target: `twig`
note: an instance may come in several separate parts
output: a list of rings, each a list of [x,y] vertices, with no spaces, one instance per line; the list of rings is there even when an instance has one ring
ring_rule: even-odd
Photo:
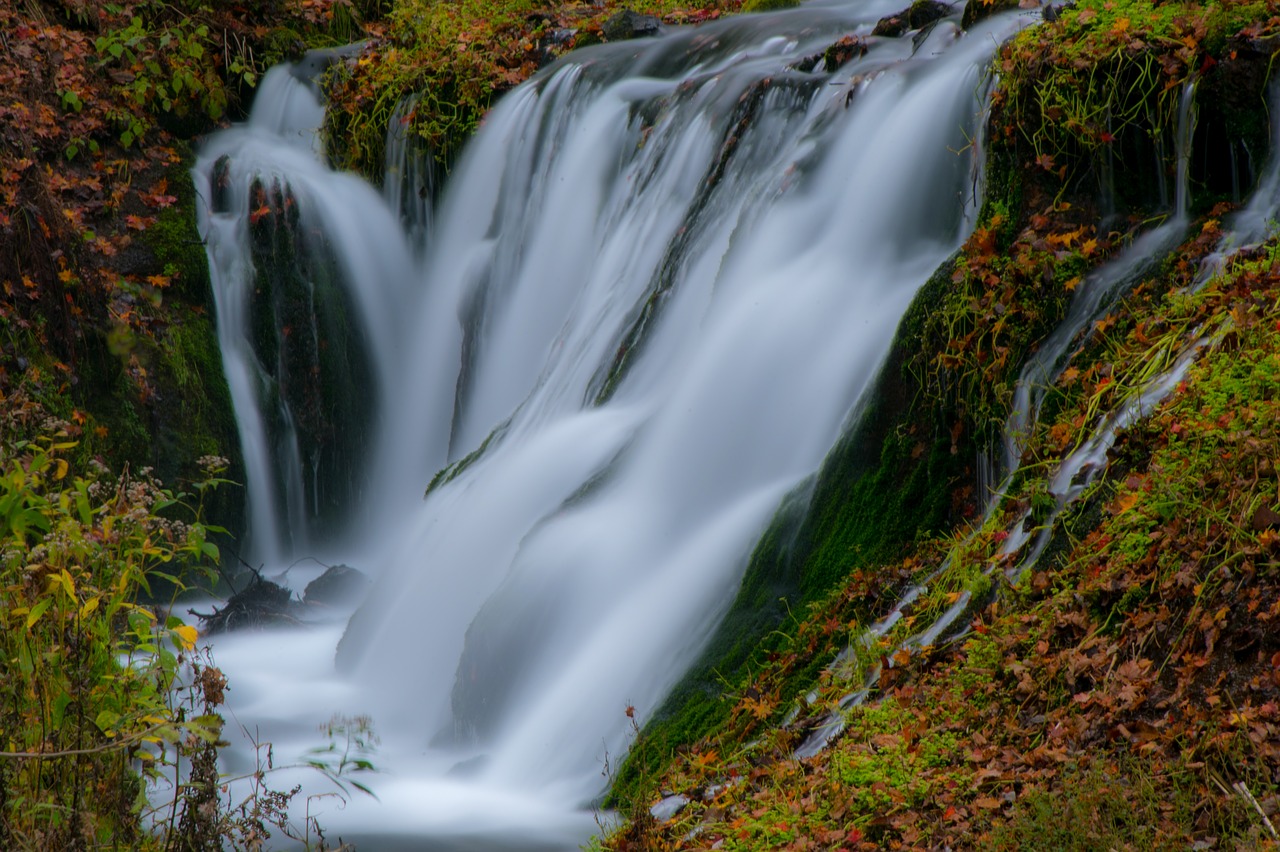
[[[1280,836],[1272,823],[1256,799],[1242,781],[1237,781],[1231,787],[1253,807],[1260,817],[1268,833],[1273,840],[1280,840]]]
[[[52,752],[16,752],[0,751],[0,758],[23,759],[49,759],[102,753],[118,749],[143,739],[150,734],[166,726],[158,724],[118,741],[91,748],[77,749]]]

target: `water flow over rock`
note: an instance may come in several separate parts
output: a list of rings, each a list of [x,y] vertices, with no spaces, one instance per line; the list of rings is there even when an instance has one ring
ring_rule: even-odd
[[[1004,488],[1019,465],[1028,429],[1037,421],[1046,390],[1055,383],[1085,332],[1117,298],[1143,274],[1167,255],[1183,238],[1187,230],[1190,199],[1189,164],[1195,125],[1195,82],[1185,84],[1181,94],[1175,138],[1174,208],[1161,224],[1144,233],[1123,249],[1117,257],[1087,276],[1075,292],[1066,317],[1027,360],[1015,388],[1012,410],[1005,426],[1002,475],[1005,483],[987,500],[990,507],[998,503]]]
[[[378,399],[388,390],[383,380],[398,346],[396,312],[412,288],[413,269],[401,228],[372,189],[352,176],[334,174],[322,163],[317,133],[324,114],[314,86],[302,68],[278,68],[266,75],[249,125],[213,136],[200,153],[194,178],[209,206],[200,209],[200,228],[207,242],[214,287],[223,360],[236,409],[249,474],[250,532],[256,556],[270,562],[304,550],[312,540],[342,525],[361,502],[367,484],[368,446],[374,439]]]
[[[697,652],[735,593],[747,554],[783,497],[818,467],[882,362],[899,319],[920,285],[962,241],[972,219],[978,165],[973,148],[985,65],[1015,21],[991,21],[966,34],[946,19],[915,40],[865,38],[896,2],[745,17],[649,41],[581,50],[505,97],[462,157],[437,213],[420,273],[407,274],[408,251],[384,202],[350,178],[325,172],[310,151],[282,151],[255,123],[213,141],[200,162],[212,187],[215,163],[227,156],[233,197],[206,220],[218,272],[224,349],[255,472],[277,468],[263,388],[277,376],[254,348],[244,304],[255,293],[249,261],[253,181],[285,187],[333,248],[353,309],[346,315],[367,345],[379,430],[358,530],[332,549],[354,565],[381,573],[369,602],[352,618],[339,657],[365,704],[343,710],[373,712],[393,754],[401,779],[437,772],[433,785],[462,785],[489,803],[501,795],[544,796],[571,808],[600,793],[602,766],[627,748],[630,704],[643,720]],[[831,73],[810,59],[850,32],[866,39],[868,49]],[[414,797],[404,780],[382,787],[385,802]],[[255,505],[276,499],[278,475],[252,492]],[[423,489],[438,469],[453,463],[424,501]],[[298,716],[314,713],[315,701],[295,697]]]

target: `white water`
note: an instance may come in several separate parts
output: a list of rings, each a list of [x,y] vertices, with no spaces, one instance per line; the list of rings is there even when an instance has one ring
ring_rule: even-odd
[[[1181,95],[1175,135],[1175,203],[1171,214],[1158,226],[1140,235],[1114,258],[1086,277],[1074,293],[1067,316],[1027,360],[1015,388],[1011,411],[1004,430],[1003,480],[1006,485],[1018,467],[1028,431],[1037,420],[1046,391],[1058,378],[1083,334],[1124,289],[1133,285],[1140,275],[1152,267],[1183,239],[1189,220],[1189,165],[1195,126],[1195,84],[1194,80],[1185,84]],[[1003,484],[989,500],[989,505],[996,504],[1004,489]]]
[[[303,484],[308,475],[294,435],[296,412],[284,409],[285,435],[273,437],[265,423],[274,410],[269,397],[277,391],[281,365],[263,362],[253,346],[250,317],[255,296],[250,244],[251,187],[255,179],[285,183],[295,195],[301,219],[300,234],[323,234],[346,283],[355,315],[350,321],[364,333],[375,376],[388,378],[403,355],[397,341],[404,336],[405,317],[399,312],[414,291],[416,273],[407,243],[395,219],[372,188],[353,175],[334,173],[323,162],[317,132],[323,119],[323,108],[309,82],[282,66],[267,73],[249,124],[214,136],[201,149],[195,176],[207,205],[200,208],[199,227],[207,245],[217,310],[217,323],[225,371],[236,411],[246,467],[253,556],[270,566],[306,552],[314,530]],[[287,333],[318,336],[319,329],[291,328]],[[373,393],[387,395],[393,389],[383,381]],[[225,156],[228,167],[220,172],[215,165]]]
[[[983,520],[958,548],[962,550],[1000,507],[1019,466],[1028,434],[1037,423],[1045,394],[1070,362],[1088,328],[1129,287],[1181,242],[1188,227],[1190,196],[1189,163],[1195,126],[1195,84],[1191,81],[1182,90],[1175,134],[1174,210],[1160,225],[1146,232],[1089,275],[1076,290],[1066,316],[1028,358],[1019,377],[1003,435],[1002,480],[987,498]],[[1006,580],[1015,581],[1026,569],[1034,565],[1048,543],[1058,516],[1108,467],[1108,453],[1120,432],[1151,412],[1179,382],[1209,340],[1201,339],[1189,343],[1176,357],[1095,424],[1092,433],[1060,461],[1047,480],[1047,490],[1055,506],[1039,524],[1030,523],[1031,509],[1019,514],[1005,527],[1006,538],[985,572],[990,575],[1003,568]],[[862,680],[794,751],[797,758],[809,758],[823,750],[845,730],[844,711],[867,700],[881,672],[879,663],[862,673]],[[951,566],[950,554],[928,576],[908,589],[884,618],[868,627],[854,643],[873,648],[914,606],[930,585]],[[900,645],[913,651],[934,644],[947,632],[968,629],[956,622],[969,608],[972,593],[963,590],[945,611]],[[855,646],[848,647],[828,667],[838,676],[854,677]],[[1270,193],[1271,189],[1263,180],[1256,193]],[[809,695],[809,704],[817,700],[817,693]]]
[[[627,749],[632,705],[642,723],[698,651],[735,593],[746,557],[784,495],[818,467],[886,353],[897,322],[917,289],[964,238],[973,214],[973,139],[984,65],[1015,21],[994,21],[966,35],[945,21],[920,42],[872,38],[868,54],[830,76],[786,67],[901,6],[896,0],[851,9],[835,6],[743,18],[648,42],[584,50],[503,98],[450,179],[420,266],[385,200],[360,181],[326,171],[306,130],[320,123],[318,110],[290,119],[260,114],[302,83],[284,71],[269,76],[250,124],[210,139],[197,170],[212,199],[215,161],[229,155],[232,203],[202,219],[215,272],[220,333],[249,468],[253,558],[275,571],[302,557],[348,561],[378,578],[342,643],[343,674],[331,668],[341,624],[281,636],[241,635],[219,639],[214,652],[232,681],[232,711],[285,761],[316,743],[309,731],[335,712],[371,714],[384,742],[371,783],[381,798],[316,803],[331,834],[371,839],[370,848],[514,848],[572,848],[596,828],[587,806],[606,786],[601,769]],[[350,533],[321,551],[300,501],[273,493],[299,483],[267,475],[288,452],[265,438],[262,388],[272,368],[257,361],[246,328],[249,185],[264,173],[293,186],[306,225],[323,230],[338,257],[369,341],[378,384],[377,449]],[[421,497],[436,470],[484,447],[455,478]],[[646,304],[658,305],[640,336],[627,337]],[[626,371],[608,380],[625,349]]]
[[[1231,215],[1216,250],[1203,261],[1198,275],[1191,289],[1198,290],[1222,269],[1227,260],[1237,251],[1259,243],[1276,233],[1280,216],[1280,157],[1273,152],[1257,181],[1257,185],[1245,206]],[[1272,84],[1269,96],[1270,140],[1273,150],[1280,144],[1280,85]]]

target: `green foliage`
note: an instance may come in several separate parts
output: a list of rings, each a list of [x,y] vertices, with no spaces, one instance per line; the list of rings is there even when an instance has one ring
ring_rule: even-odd
[[[403,120],[408,130],[447,167],[499,95],[526,79],[561,52],[601,41],[603,22],[624,8],[660,17],[670,23],[694,22],[716,17],[723,11],[736,10],[741,0],[637,0],[625,3],[615,0],[589,4],[566,0],[549,4],[526,0],[461,0],[445,3],[434,0],[399,0],[388,15],[381,37],[371,41],[356,60],[332,65],[324,83],[331,106],[325,117],[330,154],[341,167],[356,171],[375,181],[381,178],[386,132],[398,106],[412,95],[418,100]]]
[[[198,631],[153,603],[160,588],[182,592],[193,578],[209,581],[221,554],[210,537],[225,531],[201,522],[206,505],[224,480],[225,460],[204,458],[205,477],[185,493],[164,489],[146,469],[113,475],[99,461],[80,462],[67,427],[19,391],[9,395],[0,424],[0,671],[0,847],[11,849],[129,848],[142,850],[256,848],[274,831],[318,849],[328,848],[313,819],[300,826],[290,822],[289,803],[299,790],[275,791],[264,782],[272,761],[261,757],[242,800],[233,801],[216,762],[224,722],[218,711],[228,683],[197,644]],[[370,757],[378,742],[366,718],[337,718],[322,732],[330,746],[316,749],[305,764],[321,771],[345,798],[349,787],[368,792],[352,775],[374,769]],[[147,800],[144,782],[172,797],[157,804]]]
[[[206,52],[213,46],[209,27],[185,17],[171,18],[163,23],[149,22],[143,14],[134,14],[122,28],[106,30],[93,41],[101,69],[118,74],[122,82],[120,91],[153,116],[171,112],[180,119],[196,109],[214,122],[220,119],[228,106],[228,92],[221,75],[206,59]],[[119,135],[120,143],[127,148],[142,137],[147,128],[137,117],[125,119]],[[239,55],[231,71],[250,86],[256,81],[256,74]],[[124,9],[109,3],[106,12],[119,16]]]
[[[345,793],[348,785],[372,797],[374,793],[364,784],[351,778],[352,773],[377,771],[371,759],[380,742],[372,726],[372,720],[366,716],[349,717],[338,714],[320,729],[328,741],[326,745],[311,749],[306,760],[307,765],[320,771]]]
[[[208,714],[184,718],[169,702],[184,657],[194,648],[195,630],[142,604],[156,579],[177,583],[176,575],[214,564],[220,554],[208,538],[214,530],[201,523],[199,497],[165,490],[145,471],[113,477],[99,464],[75,471],[67,458],[76,446],[55,421],[29,441],[18,436],[21,419],[37,411],[29,401],[10,397],[0,468],[0,659],[9,675],[0,682],[0,728],[5,738],[0,763],[5,793],[0,802],[0,840],[6,848],[95,846],[110,841],[140,844],[141,785],[133,767],[140,760],[145,775],[157,770],[157,752],[191,737],[215,741],[222,721]],[[206,484],[219,484],[218,470],[212,469]]]
[[[785,9],[793,8],[799,5],[799,0],[747,0],[743,4],[742,11],[748,13],[774,11]]]

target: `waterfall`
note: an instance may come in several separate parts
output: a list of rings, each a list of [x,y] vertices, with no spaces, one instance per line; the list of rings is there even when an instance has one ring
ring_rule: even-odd
[[[1232,214],[1218,246],[1203,262],[1191,290],[1198,290],[1222,269],[1228,257],[1241,248],[1259,243],[1275,232],[1277,219],[1280,215],[1280,158],[1273,150],[1250,198],[1243,208]],[[1269,127],[1271,144],[1274,150],[1280,139],[1280,84],[1272,82],[1268,99],[1271,122]]]
[[[197,222],[207,244],[224,366],[237,416],[248,475],[249,529],[255,556],[271,565],[292,553],[303,553],[359,507],[367,479],[364,447],[376,431],[377,400],[391,389],[385,384],[396,358],[400,305],[410,296],[415,273],[405,235],[376,192],[354,176],[337,174],[326,167],[318,134],[324,111],[312,79],[319,62],[273,69],[265,76],[249,124],[214,137],[200,151],[194,175],[205,200]]]
[[[227,636],[215,650],[232,680],[234,713],[282,750],[307,748],[307,729],[336,711],[371,714],[384,741],[377,802],[359,799],[321,819],[343,837],[469,837],[463,848],[572,848],[595,828],[584,807],[603,791],[602,770],[627,750],[630,706],[643,722],[697,653],[734,597],[749,551],[784,497],[816,470],[881,366],[900,318],[921,284],[960,245],[973,221],[979,163],[974,147],[987,65],[997,44],[1020,23],[998,17],[965,33],[949,18],[911,40],[867,37],[898,0],[851,9],[832,5],[732,19],[650,41],[579,49],[502,99],[455,167],[438,209],[408,207],[401,186],[383,195],[324,166],[314,135],[320,109],[282,113],[276,103],[306,99],[307,74],[282,68],[267,75],[250,123],[215,136],[201,153],[196,176],[211,203],[201,220],[214,270],[220,334],[249,468],[253,559],[276,571],[303,557],[352,563],[377,577],[373,591],[344,630],[337,674],[331,667],[341,623],[286,637]],[[823,50],[845,35],[858,34],[851,62],[826,70]],[[300,303],[325,307],[304,329],[289,310]],[[431,228],[419,257],[402,225]]]
[[[1180,97],[1175,132],[1174,208],[1161,224],[1137,237],[1114,258],[1087,276],[1074,292],[1066,317],[1027,360],[1016,383],[1010,414],[1003,433],[1003,474],[1006,484],[1019,465],[1027,432],[1036,421],[1046,392],[1061,374],[1081,336],[1123,292],[1170,252],[1184,238],[1189,222],[1190,186],[1189,169],[1195,125],[1195,79],[1184,84]],[[988,497],[988,506],[995,506],[1004,493],[1003,486]]]

